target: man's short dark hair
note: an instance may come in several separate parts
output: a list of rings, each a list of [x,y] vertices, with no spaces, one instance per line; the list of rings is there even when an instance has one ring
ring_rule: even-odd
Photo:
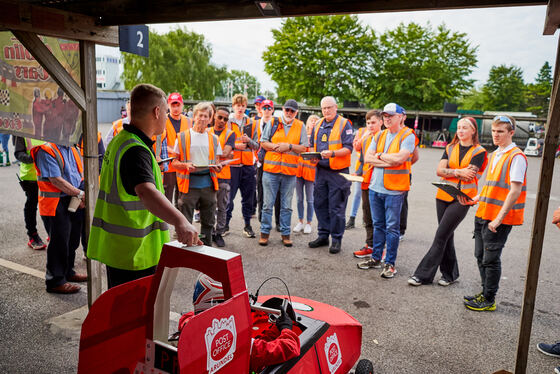
[[[150,84],[139,84],[132,89],[130,96],[130,107],[131,105],[130,113],[132,118],[139,118],[144,117],[148,113],[153,110],[154,107],[160,105],[166,101],[166,94],[159,88]]]
[[[374,109],[373,110],[369,110],[366,114],[366,121],[370,118],[374,116],[380,120],[382,120],[383,119],[382,112],[378,110]]]
[[[224,111],[229,114],[230,114],[230,112],[228,108],[224,106],[220,106],[216,108],[216,112],[219,111]]]

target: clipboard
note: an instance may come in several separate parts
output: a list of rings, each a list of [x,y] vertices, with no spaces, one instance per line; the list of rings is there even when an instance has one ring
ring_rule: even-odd
[[[175,157],[169,157],[164,159],[163,159],[159,161],[158,160],[158,165],[162,165],[164,163],[169,162],[177,158]]]
[[[353,175],[345,173],[338,173],[341,175],[347,180],[353,182],[358,182],[363,183],[364,181],[364,180],[363,176]]]
[[[299,155],[305,160],[318,159],[320,160],[322,158],[320,152],[304,152]]]
[[[457,196],[461,196],[463,197],[468,201],[472,201],[472,198],[471,198],[463,192],[457,188],[458,187],[454,184],[446,182],[432,182],[433,185],[447,193],[454,198],[457,199]]]

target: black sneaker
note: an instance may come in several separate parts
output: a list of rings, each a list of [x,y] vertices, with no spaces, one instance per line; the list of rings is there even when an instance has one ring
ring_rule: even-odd
[[[481,296],[464,304],[466,308],[471,310],[478,311],[494,311],[496,310],[496,306],[495,301],[491,301],[486,299],[482,294]]]
[[[318,238],[308,243],[308,246],[311,248],[317,248],[323,246],[328,246],[329,244],[329,239],[324,237],[320,237],[320,235]]]
[[[227,224],[224,228],[222,235],[222,236],[226,236],[230,234],[229,224],[228,226]]]
[[[244,235],[248,238],[255,238],[255,234],[251,226],[250,225],[246,225],[243,230]]]
[[[469,302],[473,300],[478,299],[481,295],[482,297],[483,292],[481,290],[481,292],[474,295],[471,295],[463,296],[464,303]]]
[[[355,228],[355,217],[350,217],[345,227],[345,229],[351,229]]]
[[[214,242],[215,242],[218,247],[223,247],[225,246],[225,242],[222,236],[223,235],[218,234],[214,234],[212,238]]]
[[[542,353],[549,356],[560,358],[560,342],[557,342],[553,344],[539,343],[537,345],[537,349]]]
[[[35,233],[29,237],[28,246],[33,249],[36,250],[42,250],[46,248],[47,246],[42,240],[37,233]]]
[[[336,254],[340,252],[341,250],[341,242],[339,241],[333,241],[330,248],[329,249],[329,253],[334,254]]]

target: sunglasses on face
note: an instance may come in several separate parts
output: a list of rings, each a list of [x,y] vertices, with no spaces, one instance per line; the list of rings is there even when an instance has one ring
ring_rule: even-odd
[[[228,117],[217,115],[216,117],[218,120],[227,121],[228,119]]]
[[[268,106],[264,107],[263,106],[263,110],[273,110],[273,108]]]
[[[295,113],[296,111],[292,109],[288,108],[284,108],[284,112],[285,111],[288,113]]]
[[[508,116],[498,115],[493,118],[493,122],[499,121],[500,122],[509,123],[514,131],[515,129],[515,125]]]

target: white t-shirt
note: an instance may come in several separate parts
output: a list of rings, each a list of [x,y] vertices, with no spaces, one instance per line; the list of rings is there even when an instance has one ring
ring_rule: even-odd
[[[513,159],[511,163],[510,172],[510,181],[518,182],[523,183],[527,167],[527,162],[525,158],[520,155],[516,155]],[[494,169],[501,158],[504,154],[516,146],[517,145],[513,142],[508,146],[500,151],[499,147],[495,152],[495,156],[492,163],[490,171],[494,171]]]
[[[190,161],[196,166],[207,166],[208,164],[209,152],[208,135],[206,132],[202,133],[198,133],[192,129],[189,129],[191,138],[190,151]],[[222,149],[217,137],[215,135],[211,135],[216,138],[217,147],[216,152],[216,157],[222,155]],[[179,148],[178,140],[176,140],[174,148],[174,153],[180,154],[181,150]]]

